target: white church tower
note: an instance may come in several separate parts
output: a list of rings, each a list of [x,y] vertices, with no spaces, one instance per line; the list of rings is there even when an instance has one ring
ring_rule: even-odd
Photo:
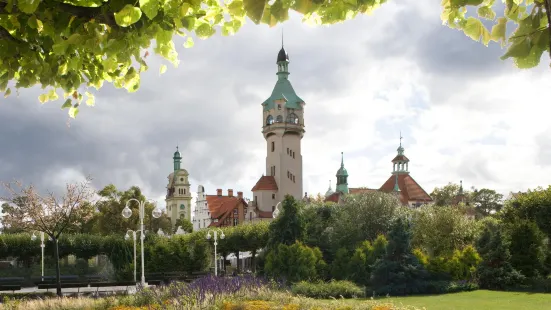
[[[165,201],[166,201],[166,205],[167,213],[171,220],[172,225],[174,226],[177,220],[182,217],[190,221],[191,221],[191,200],[192,198],[190,190],[189,178],[189,173],[181,167],[181,162],[182,158],[177,146],[177,149],[173,156],[174,164],[174,170],[168,177],[167,193]]]
[[[289,74],[288,68],[289,57],[283,46],[277,56],[277,74],[278,78],[270,97],[262,103],[263,111],[263,128],[262,132],[266,141],[267,148],[266,165],[266,174],[260,179],[252,190],[256,204],[261,211],[272,211],[277,203],[282,201],[287,193],[299,201],[303,196],[303,169],[301,149],[301,140],[304,134],[304,109],[305,103],[295,92],[288,78]]]
[[[211,222],[211,217],[210,212],[207,205],[207,201],[204,186],[200,185],[198,186],[196,203],[194,212],[193,227],[194,231],[197,231],[201,229],[205,228],[209,226]]]

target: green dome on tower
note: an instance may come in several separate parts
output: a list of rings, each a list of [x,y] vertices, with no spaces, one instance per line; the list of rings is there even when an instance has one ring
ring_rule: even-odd
[[[337,184],[336,191],[344,194],[348,194],[349,191],[348,186],[347,179],[349,175],[345,167],[344,166],[344,156],[342,151],[341,154],[341,166],[337,172],[336,176],[337,178]]]
[[[178,145],[177,148],[176,152],[174,152],[173,159],[182,159],[181,154],[178,149]]]

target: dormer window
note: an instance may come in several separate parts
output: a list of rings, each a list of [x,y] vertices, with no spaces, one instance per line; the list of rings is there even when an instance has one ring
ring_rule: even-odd
[[[280,109],[281,111],[281,104],[279,104],[277,106],[279,111]]]

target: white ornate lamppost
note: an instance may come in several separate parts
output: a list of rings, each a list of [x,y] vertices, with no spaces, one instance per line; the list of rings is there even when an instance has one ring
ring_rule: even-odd
[[[215,276],[217,276],[218,262],[217,249],[218,231],[221,233],[220,238],[220,239],[224,239],[225,237],[224,233],[220,229],[216,229],[215,231],[214,229],[214,236],[213,240],[214,242],[214,246],[215,272]],[[209,229],[206,236],[207,240],[210,240],[211,238],[210,230]]]
[[[272,214],[273,218],[275,219],[280,213],[279,207],[281,204],[281,202],[278,202],[275,207],[275,209],[273,213]]]
[[[134,269],[134,282],[138,281],[137,280],[136,272],[137,268],[137,264],[136,259],[137,259],[136,254],[136,241],[137,237],[136,236],[137,232],[133,230],[129,230],[126,232],[125,239],[126,240],[128,240],[130,237],[129,232],[131,232],[133,237],[133,251]]]
[[[44,253],[45,245],[44,240],[45,242],[45,237],[44,232],[41,231],[40,234],[41,245],[40,243],[41,251],[41,281],[45,280],[44,279]],[[34,241],[37,239],[37,236],[33,233],[32,237],[31,235],[31,240]]]
[[[125,207],[122,212],[122,216],[128,219],[132,215],[132,211],[129,207],[131,201],[136,201],[139,205],[140,228],[141,236],[140,234],[141,247],[141,285],[145,287],[146,285],[145,279],[144,256],[144,245],[143,245],[145,237],[144,225],[145,205],[146,201],[140,201],[136,199],[132,198],[127,201],[127,202]],[[158,218],[162,215],[162,211],[156,206],[152,213],[152,218]]]

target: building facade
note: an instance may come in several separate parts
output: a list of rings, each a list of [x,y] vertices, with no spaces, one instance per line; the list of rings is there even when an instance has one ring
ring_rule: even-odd
[[[305,102],[296,93],[289,79],[289,56],[283,46],[277,56],[277,80],[270,97],[262,103],[262,133],[266,142],[266,162],[265,173],[257,182],[252,189],[253,199],[251,206],[261,214],[268,215],[272,213],[279,202],[283,200],[286,195],[290,195],[297,199],[301,199],[303,191],[303,168],[301,148],[301,141],[305,132],[304,110]]]
[[[173,156],[174,170],[168,177],[167,193],[165,201],[167,214],[170,219],[173,226],[174,226],[179,218],[184,218],[191,221],[191,200],[192,198],[190,188],[188,171],[181,167],[182,157],[177,146],[177,149]]]
[[[330,187],[326,194],[326,201],[331,201],[337,203],[342,202],[342,198],[347,194],[355,194],[378,191],[396,194],[402,204],[415,208],[429,203],[433,201],[429,194],[414,180],[409,171],[409,160],[405,155],[405,150],[401,143],[402,137],[400,137],[400,144],[397,150],[397,154],[392,161],[393,169],[390,177],[385,181],[381,187],[377,189],[365,188],[349,188],[347,183],[348,173],[344,166],[343,154],[341,152],[341,166],[337,172],[337,187],[334,193]]]

